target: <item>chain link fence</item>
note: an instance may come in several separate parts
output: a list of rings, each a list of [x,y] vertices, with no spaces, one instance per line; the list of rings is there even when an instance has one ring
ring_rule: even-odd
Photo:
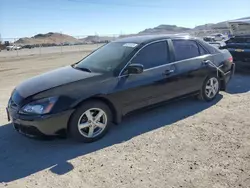
[[[29,38],[2,38],[0,48],[0,57],[10,57],[30,55],[30,56],[37,55],[51,54],[55,53],[60,54],[76,52],[90,52],[100,47],[105,44],[118,38],[120,36],[114,34],[110,35],[102,36],[95,35],[71,36],[60,33],[49,33],[45,34],[39,34],[33,37]]]
[[[0,57],[31,56],[37,55],[40,56],[46,54],[51,54],[55,53],[60,54],[78,52],[84,52],[88,53],[111,41],[115,40],[119,38],[126,37],[127,35],[114,34],[102,36],[100,35],[89,35],[75,36],[71,36],[61,33],[49,33],[45,34],[38,34],[33,37],[29,38],[2,38],[0,47],[1,51],[0,53]],[[204,30],[192,31],[187,34],[198,37],[202,37],[216,33],[221,33],[225,34],[229,33],[229,29],[220,29],[218,30]]]

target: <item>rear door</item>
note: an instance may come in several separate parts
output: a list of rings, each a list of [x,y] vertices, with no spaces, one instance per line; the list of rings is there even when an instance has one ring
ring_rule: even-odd
[[[206,61],[209,60],[213,62],[213,58],[211,54],[198,43],[195,40],[179,39],[177,40],[172,40],[173,50],[174,48],[175,60],[176,72],[178,75],[178,96],[188,94],[194,92],[199,91],[207,74],[207,65]]]

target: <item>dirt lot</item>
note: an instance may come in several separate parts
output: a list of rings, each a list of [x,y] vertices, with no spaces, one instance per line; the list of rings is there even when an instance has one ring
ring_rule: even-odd
[[[241,75],[237,74],[231,82],[227,92],[222,92],[215,102],[209,103],[200,102],[194,99],[187,99],[126,117],[121,125],[114,126],[107,136],[97,142],[90,144],[81,144],[68,140],[59,139],[47,141],[29,139],[15,132],[7,121],[5,111],[8,98],[13,88],[23,80],[51,69],[72,63],[83,57],[85,53],[72,53],[68,54],[51,54],[44,56],[39,56],[11,58],[0,58],[0,187],[13,187],[17,188],[28,187],[42,187],[47,188],[68,187],[75,188],[82,187],[87,188],[100,187],[115,188],[119,187],[136,188],[146,187],[165,188],[250,188],[250,75]]]

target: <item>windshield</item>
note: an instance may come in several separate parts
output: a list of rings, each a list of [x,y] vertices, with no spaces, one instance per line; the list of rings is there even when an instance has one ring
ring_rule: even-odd
[[[91,71],[92,72],[109,72],[114,70],[121,62],[127,58],[130,53],[134,50],[137,45],[137,44],[133,43],[115,42],[111,42],[95,51],[75,65],[74,67],[80,69],[87,69]]]

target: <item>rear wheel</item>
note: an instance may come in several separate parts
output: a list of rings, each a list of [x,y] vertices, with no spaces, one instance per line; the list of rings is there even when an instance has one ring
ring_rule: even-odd
[[[110,126],[112,117],[111,112],[108,106],[105,104],[101,102],[97,101],[88,101],[90,102],[83,103],[76,111],[73,115],[70,122],[69,127],[70,134],[75,140],[83,142],[93,142],[103,137],[107,132]]]
[[[214,100],[217,96],[220,90],[220,82],[218,78],[216,77],[218,76],[210,76],[206,78],[204,82],[199,95],[199,99],[206,101],[210,101]]]

